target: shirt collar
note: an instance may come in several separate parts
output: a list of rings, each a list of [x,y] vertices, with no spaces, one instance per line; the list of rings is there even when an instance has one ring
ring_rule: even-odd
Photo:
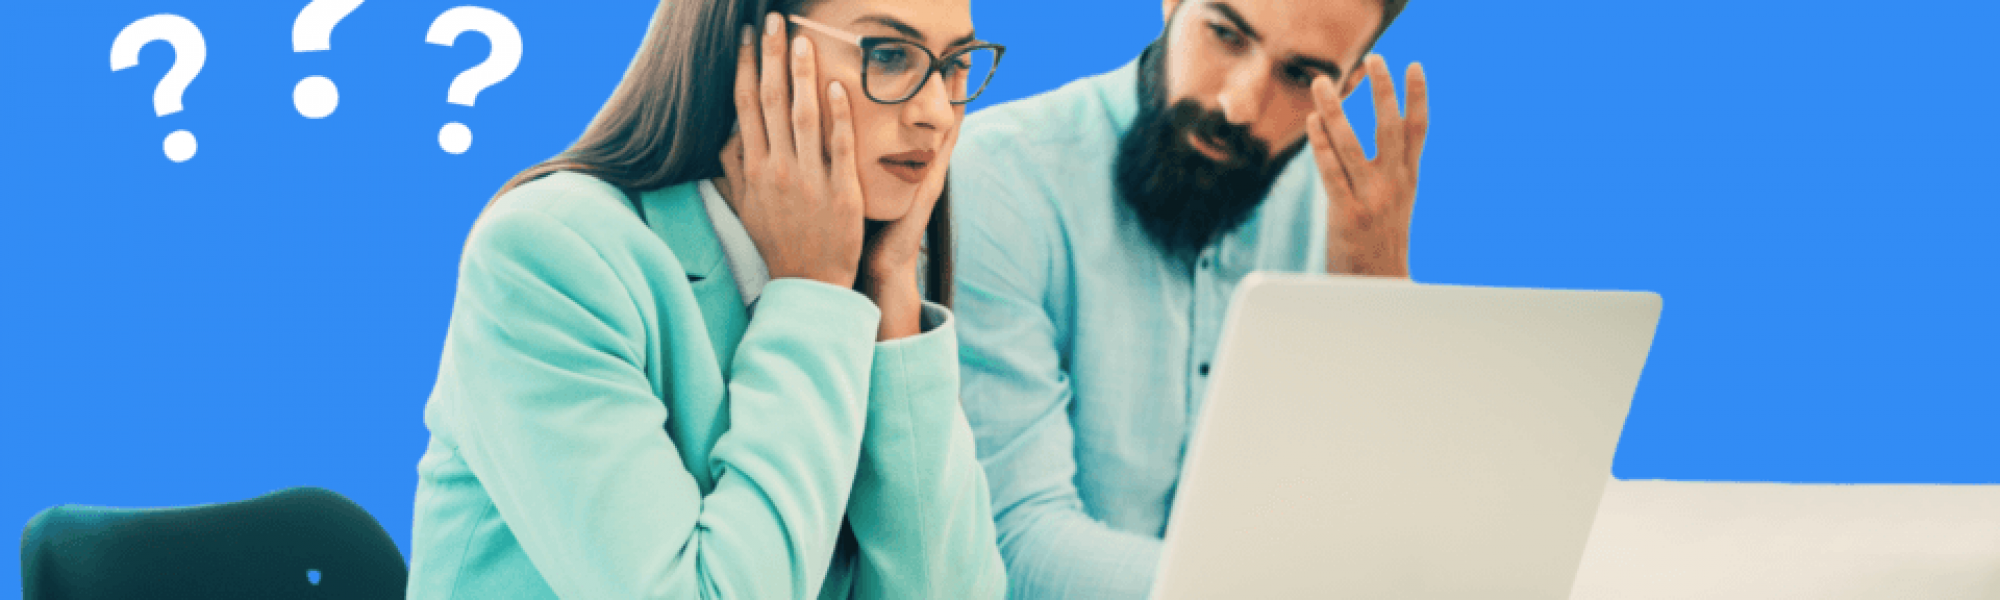
[[[1099,88],[1106,112],[1120,137],[1128,130],[1137,114],[1140,100],[1140,87],[1138,83],[1138,72],[1143,60],[1143,56],[1128,62],[1119,68],[1103,76]]]
[[[698,182],[698,191],[703,200],[704,207],[723,251],[743,303],[747,308],[754,302],[770,278],[767,265],[741,221],[714,186],[711,180],[703,179]]]

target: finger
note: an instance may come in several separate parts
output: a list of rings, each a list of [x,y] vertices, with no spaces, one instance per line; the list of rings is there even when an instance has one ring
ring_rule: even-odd
[[[938,197],[944,193],[944,189],[948,182],[949,168],[959,135],[962,127],[951,127],[937,152],[934,164],[935,171],[930,178],[925,191],[926,196],[918,199],[928,204],[934,204]]]
[[[786,75],[786,31],[782,18],[774,11],[767,16],[762,41],[762,69],[759,94],[762,105],[762,114],[768,141],[768,150],[771,155],[791,155],[793,147],[793,132],[790,124],[789,85]]]
[[[794,151],[800,162],[811,174],[820,172],[824,164],[820,128],[820,109],[818,100],[816,67],[812,44],[801,35],[792,41],[791,83],[794,96],[792,100],[791,121],[794,137]]]
[[[920,195],[913,199],[909,211],[903,216],[888,225],[881,233],[881,243],[890,248],[899,248],[921,249],[929,221],[936,204],[941,195],[936,188],[926,186],[918,191]]]
[[[1309,144],[1311,148],[1330,202],[1336,206],[1345,205],[1352,197],[1352,186],[1332,146],[1331,139],[1325,129],[1325,119],[1318,113],[1313,113],[1308,115],[1306,124]]]
[[[1406,82],[1409,115],[1405,126],[1407,151],[1406,164],[1412,175],[1417,172],[1420,158],[1427,134],[1428,118],[1427,84],[1421,64],[1413,61],[1407,69]]]
[[[725,173],[725,178],[734,186],[744,181],[743,166],[745,149],[744,134],[740,131],[731,136],[720,152],[719,159]]]
[[[1377,160],[1386,164],[1405,165],[1406,132],[1402,113],[1397,100],[1394,85],[1385,60],[1381,55],[1370,55],[1366,60],[1366,67],[1372,90],[1376,114]]]
[[[762,159],[768,143],[759,103],[756,60],[757,56],[753,28],[747,24],[742,27],[741,43],[738,49],[738,60],[734,94],[734,100],[737,113],[738,133],[741,138],[743,152],[748,159]]]
[[[921,189],[922,196],[918,197],[916,207],[921,214],[920,221],[928,223],[930,215],[943,194],[948,183],[950,165],[962,127],[952,127],[939,147],[932,167],[935,171],[930,177],[925,187]]]
[[[1321,77],[1316,79],[1313,87],[1315,99],[1323,131],[1330,139],[1330,148],[1339,165],[1343,168],[1351,185],[1357,190],[1369,184],[1369,174],[1366,155],[1344,113],[1340,98],[1330,77]]]
[[[924,184],[919,189],[910,213],[919,231],[912,234],[921,239],[924,227],[929,221],[935,205],[942,195],[947,184],[950,161],[957,135],[955,130],[947,134],[942,146],[938,150],[931,168],[935,171],[929,174]]]
[[[851,112],[847,94],[840,81],[830,82],[827,97],[831,117],[829,147],[833,196],[838,199],[852,199],[858,212],[861,196]]]

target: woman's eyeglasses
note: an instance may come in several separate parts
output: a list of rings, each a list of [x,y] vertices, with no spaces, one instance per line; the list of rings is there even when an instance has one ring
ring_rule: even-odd
[[[941,75],[952,104],[963,105],[978,97],[990,80],[1004,51],[1001,45],[977,41],[940,58],[921,45],[899,38],[855,35],[797,15],[790,15],[790,21],[859,47],[863,58],[862,85],[864,93],[873,102],[888,104],[905,102],[916,95],[934,72]]]

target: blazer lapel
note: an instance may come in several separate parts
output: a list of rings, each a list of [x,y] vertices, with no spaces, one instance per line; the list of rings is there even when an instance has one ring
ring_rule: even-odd
[[[668,246],[682,264],[699,306],[719,365],[727,381],[735,349],[747,325],[747,314],[721,246],[705,209],[695,183],[685,183],[641,194],[641,206],[647,222]]]

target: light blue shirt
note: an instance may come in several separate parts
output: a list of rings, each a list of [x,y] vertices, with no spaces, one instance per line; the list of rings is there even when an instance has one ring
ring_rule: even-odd
[[[1052,92],[983,110],[966,119],[951,169],[952,201],[958,228],[957,299],[963,403],[990,486],[1002,551],[1014,598],[1143,598],[1150,590],[1185,448],[1206,391],[1208,364],[1219,340],[1226,304],[1239,280],[1254,270],[1323,273],[1327,207],[1308,151],[1289,162],[1251,219],[1204,249],[1191,267],[1168,258],[1147,238],[1133,214],[1116,197],[1112,171],[1119,139],[1137,112],[1136,61],[1113,72],[1077,81]]]

